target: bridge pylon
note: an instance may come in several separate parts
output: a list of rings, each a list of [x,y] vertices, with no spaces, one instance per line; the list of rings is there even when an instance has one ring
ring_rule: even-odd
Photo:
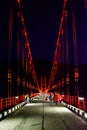
[[[44,92],[46,91],[46,85],[47,87],[46,80],[46,76],[44,77],[41,76],[41,91]]]

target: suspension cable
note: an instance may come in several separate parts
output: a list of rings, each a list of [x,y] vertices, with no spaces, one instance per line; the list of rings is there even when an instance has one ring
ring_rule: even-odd
[[[69,74],[69,49],[68,36],[68,11],[65,11],[65,17],[66,31],[66,92],[69,98],[69,77],[70,79]]]
[[[56,57],[58,57],[58,52],[59,54],[58,49],[60,45],[60,37],[62,29],[63,21],[64,21],[65,9],[67,0],[64,0],[64,2],[62,12],[62,16],[61,17],[59,30],[58,35],[56,46],[55,52],[54,55],[53,63],[51,72],[50,76],[49,85],[48,83],[48,88],[50,88],[50,87],[53,83],[55,74],[54,71],[53,67],[54,69],[54,65]]]
[[[22,25],[23,25],[23,29],[22,32],[23,30],[22,34],[23,32],[25,39],[26,43],[25,41],[25,48],[27,48],[27,52],[28,50],[27,55],[27,56],[30,60],[30,63],[32,67],[31,66],[32,70],[32,74],[34,81],[34,83],[36,83],[38,89],[39,89],[38,80],[37,82],[37,77],[35,69],[32,58],[32,56],[30,48],[30,44],[28,40],[28,35],[26,30],[24,18],[22,12],[21,7],[20,0],[17,0],[18,5],[19,9],[18,15],[21,19]]]
[[[79,96],[78,83],[79,74],[78,71],[78,60],[77,49],[77,45],[76,32],[76,27],[75,18],[74,5],[73,0],[71,2],[71,6],[72,18],[72,22],[73,20],[72,24],[73,36],[74,53],[74,72],[75,86],[75,96]],[[76,99],[75,98],[75,100],[76,100]],[[76,101],[75,102],[76,104]]]

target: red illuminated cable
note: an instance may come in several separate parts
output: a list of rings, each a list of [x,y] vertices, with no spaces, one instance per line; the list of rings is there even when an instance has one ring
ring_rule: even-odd
[[[66,92],[69,98],[69,49],[68,36],[68,17],[67,19],[68,15],[68,13],[69,12],[65,11],[65,17],[66,31]]]
[[[63,4],[62,16],[61,16],[61,20],[60,20],[60,28],[59,28],[59,32],[58,32],[58,39],[57,38],[56,49],[55,48],[54,59],[53,59],[53,66],[54,66],[55,58],[58,55],[58,48],[59,48],[59,44],[60,44],[60,35],[61,35],[61,31],[62,31],[62,25],[64,20],[64,15],[65,15],[65,7],[66,7],[66,2],[67,2],[67,0],[64,0],[64,4]],[[53,80],[54,78],[51,78],[53,76],[52,74],[54,73],[52,68],[52,70],[50,75],[49,85],[48,85],[50,87],[51,84],[53,83]],[[52,67],[53,68],[53,67]],[[52,80],[51,80],[52,79]]]
[[[37,83],[37,87],[39,87],[36,74],[33,62],[30,48],[30,44],[28,40],[28,37],[25,25],[24,18],[22,14],[20,2],[20,0],[17,0],[20,12],[19,10],[18,15],[21,19],[21,20],[23,27],[23,33],[25,37],[25,42],[26,40],[25,45],[26,49],[27,47],[28,53],[28,57],[30,57],[30,63],[32,66],[32,72],[34,71],[34,74],[32,73],[33,77],[35,83]]]

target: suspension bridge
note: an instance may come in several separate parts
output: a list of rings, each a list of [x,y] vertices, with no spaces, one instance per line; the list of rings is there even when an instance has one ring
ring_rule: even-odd
[[[80,40],[78,40],[79,30],[80,23],[78,23],[77,17],[80,17],[85,14],[76,15],[77,10],[81,12],[81,5],[87,16],[87,0],[80,1],[66,0],[62,0],[62,2],[58,2],[57,4],[61,6],[59,21],[57,27],[57,34],[56,43],[54,43],[55,47],[53,59],[52,62],[44,63],[42,58],[38,68],[38,64],[33,57],[32,48],[33,41],[29,34],[26,23],[26,17],[28,16],[28,12],[25,9],[35,3],[21,0],[13,1],[8,0],[7,4],[2,2],[1,7],[1,15],[2,17],[0,23],[0,29],[1,27],[0,36],[0,43],[1,41],[0,50],[0,121],[1,119],[0,125],[0,129],[13,130],[25,129],[38,130],[36,129],[49,130],[59,129],[68,130],[87,130],[87,99],[86,86],[87,82],[86,78],[87,74],[87,69],[86,64],[80,64],[81,57],[82,51],[81,46],[83,49],[84,44],[86,44],[85,40],[81,40],[85,42],[80,44]],[[49,101],[46,101],[46,96],[53,95],[55,93],[58,95],[62,102],[56,105],[53,102],[52,107],[49,103]],[[27,96],[31,97],[32,101],[31,103],[27,103],[26,100]],[[83,17],[87,22],[87,20],[84,15]],[[40,64],[43,67],[40,70]],[[85,38],[85,32],[81,32],[84,34]],[[69,110],[70,108],[74,113]],[[84,50],[85,52],[86,45]],[[85,57],[86,60],[86,54]]]

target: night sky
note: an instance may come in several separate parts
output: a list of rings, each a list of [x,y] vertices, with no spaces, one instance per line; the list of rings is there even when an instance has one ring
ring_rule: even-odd
[[[57,0],[53,1],[54,0],[43,0],[45,1],[39,0],[29,0],[31,1],[25,0],[27,1],[22,2],[22,8],[25,20],[25,23],[29,38],[30,45],[32,54],[34,59],[42,59],[49,60],[53,61],[54,52],[56,47],[56,42],[58,34],[59,22],[60,22],[61,12],[62,8],[61,8],[63,5],[62,0],[61,1],[61,2]]]
[[[61,15],[63,4],[63,0],[21,0],[21,4],[22,10],[25,20],[25,24],[27,31],[31,49],[33,59],[41,59],[53,61],[54,52],[56,47],[56,43],[58,35],[59,26]],[[87,56],[86,58],[87,52],[87,10],[85,7],[85,0],[75,0],[75,11],[76,21],[77,45],[79,62],[81,64],[86,64],[87,62]],[[0,10],[1,18],[3,18],[0,22],[0,43],[5,42],[5,39],[4,39],[2,34],[4,34],[6,32],[6,28],[8,28],[8,22],[5,22],[8,16],[8,1],[5,5],[4,2],[4,0],[0,5],[1,12]],[[69,27],[70,32],[71,30],[71,25],[72,19],[71,21],[71,16],[68,17]],[[72,48],[71,41],[69,42],[70,50],[71,52],[72,50]],[[2,43],[0,46],[0,51],[2,51],[3,45]],[[70,5],[68,4],[67,6],[70,13]],[[0,56],[2,60],[4,58]],[[71,39],[70,35],[69,38],[70,39]],[[5,32],[4,32],[3,30],[5,30]],[[3,22],[4,20],[4,24]],[[3,33],[1,32],[3,31]],[[68,2],[69,4],[69,1]]]
[[[82,64],[87,64],[87,9],[85,8],[85,4],[84,0],[77,0],[75,7],[76,5],[76,23],[77,31],[76,29],[77,33],[77,38],[78,52],[79,63]]]
[[[25,0],[27,1],[22,0],[21,2],[23,14],[24,14],[26,28],[28,33],[29,40],[32,54],[34,59],[45,59],[53,61],[54,52],[56,47],[56,43],[58,35],[58,32],[60,20],[63,4],[63,0],[42,0]],[[87,9],[85,8],[85,4],[84,0],[78,0],[76,1],[75,2],[75,11],[76,21],[76,25],[77,31],[76,29],[77,35],[77,41],[78,53],[79,63],[87,63],[87,57],[86,59],[87,51],[87,44],[86,46],[87,39],[87,35],[86,37],[87,31]],[[71,22],[71,16],[69,16],[69,22]],[[71,49],[72,51],[72,46]],[[69,7],[68,8],[69,10]],[[69,44],[70,46],[70,43]]]

